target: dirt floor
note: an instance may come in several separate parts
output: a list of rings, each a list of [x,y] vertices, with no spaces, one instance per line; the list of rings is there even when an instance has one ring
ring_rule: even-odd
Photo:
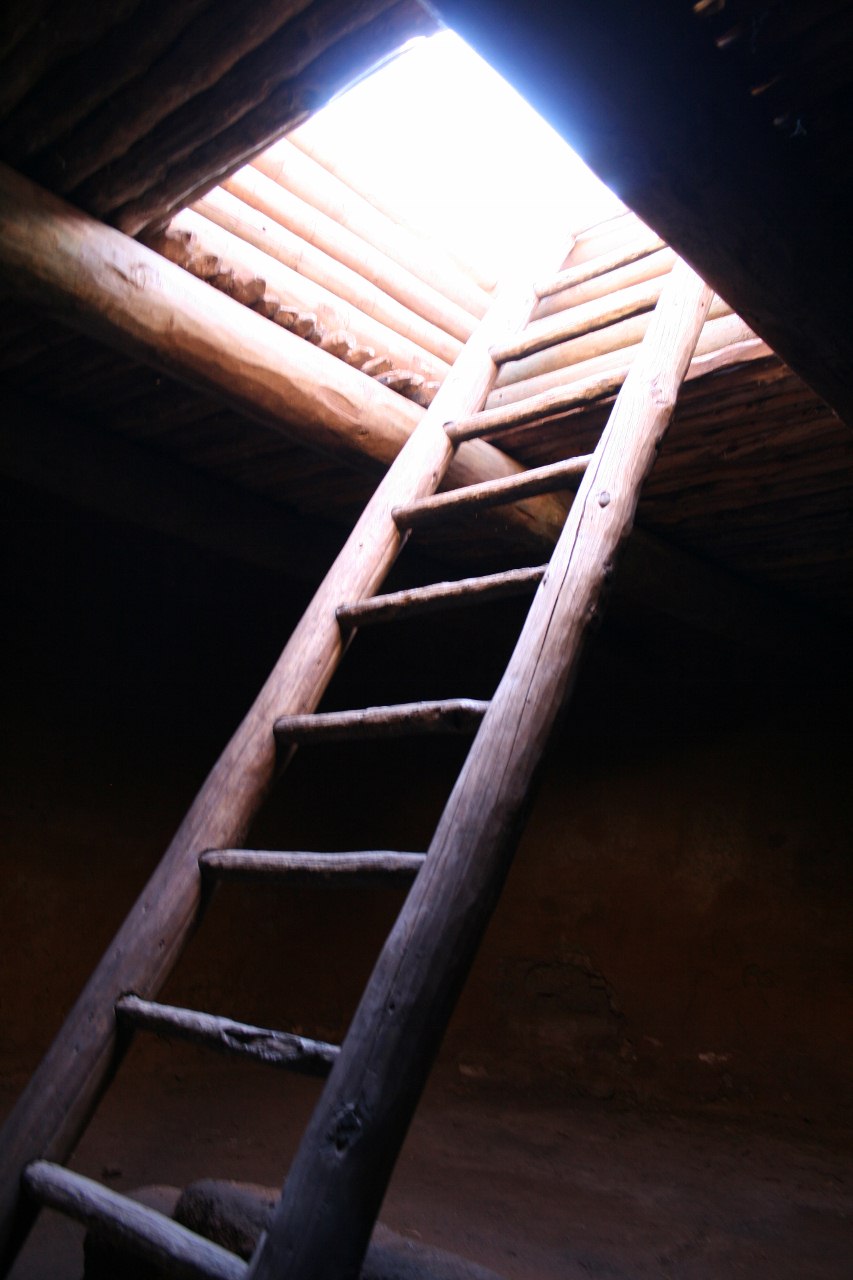
[[[813,1116],[774,1121],[708,1114],[690,1116],[625,1108],[621,1103],[497,1096],[479,1082],[447,1079],[432,1086],[416,1119],[382,1212],[383,1222],[406,1236],[461,1254],[513,1280],[585,1280],[589,1277],[678,1277],[684,1280],[718,1280],[740,1276],[761,1280],[848,1280],[853,1274],[853,1134],[836,1132],[824,1119]],[[75,1167],[120,1191],[154,1182],[181,1186],[205,1175],[278,1185],[319,1086],[249,1066],[205,1062],[192,1051],[158,1044],[124,1069],[74,1160]],[[80,1280],[81,1230],[46,1212],[15,1267],[13,1280]]]

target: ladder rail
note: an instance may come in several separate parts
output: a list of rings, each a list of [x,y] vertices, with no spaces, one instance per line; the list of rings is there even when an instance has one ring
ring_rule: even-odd
[[[21,1196],[21,1170],[37,1158],[65,1161],[73,1149],[120,1061],[125,1046],[117,1033],[114,1005],[128,991],[148,1000],[156,996],[199,920],[203,888],[197,857],[205,850],[239,845],[283,764],[271,730],[274,719],[284,714],[303,714],[315,710],[352,637],[342,633],[335,612],[340,603],[372,595],[380,586],[404,542],[390,511],[435,491],[455,455],[443,423],[470,415],[482,406],[498,372],[489,352],[494,343],[525,324],[536,302],[534,285],[516,282],[503,289],[455,363],[433,401],[377,489],[291,637],[261,691],[202,786],[166,852],[65,1021],[0,1132],[0,1275],[6,1272],[30,1228],[36,1209]],[[564,245],[543,250],[541,267],[564,258]],[[466,448],[491,448],[477,441]]]
[[[505,674],[493,698],[437,828],[423,868],[382,951],[288,1176],[277,1213],[249,1268],[250,1280],[349,1280],[358,1273],[396,1158],[459,992],[498,896],[516,845],[544,748],[573,682],[582,645],[619,547],[631,528],[640,488],[667,426],[713,294],[683,262],[675,268],[584,479]]]

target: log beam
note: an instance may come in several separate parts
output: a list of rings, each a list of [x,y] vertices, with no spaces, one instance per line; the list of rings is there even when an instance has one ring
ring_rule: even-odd
[[[213,393],[228,404],[308,446],[363,469],[367,462],[376,470],[390,465],[425,413],[424,409],[208,286],[150,250],[79,211],[0,164],[0,282],[40,310],[194,386]],[[524,468],[493,447],[477,440],[459,448],[448,472],[448,484],[459,485],[516,474]],[[555,498],[538,498],[504,512],[520,535],[549,543],[557,536],[566,510]]]
[[[330,339],[323,347],[354,365],[353,352],[358,348],[389,357],[396,368],[411,368],[431,379],[443,380],[450,366],[387,325],[378,321],[330,290],[308,278],[244,239],[187,208],[176,216],[162,234],[154,238],[152,246],[194,274],[201,274],[207,264],[218,262],[237,276],[262,279],[267,287],[265,293],[283,305],[316,314],[318,322]],[[338,353],[333,346],[334,335],[341,333],[351,336],[355,344],[351,350]]]
[[[797,141],[774,131],[714,45],[711,35],[687,5],[638,5],[629,0],[603,0],[595,4],[554,6],[547,0],[521,5],[501,0],[485,8],[476,0],[439,0],[440,15],[499,70],[546,117],[614,191],[718,292],[740,317],[849,423],[853,423],[853,330],[850,325],[848,277],[838,266],[849,254],[850,203],[838,199],[797,150]]]
[[[42,1204],[75,1219],[116,1245],[133,1251],[134,1255],[182,1280],[241,1280],[247,1273],[247,1265],[233,1253],[195,1234],[164,1215],[65,1168],[39,1160],[28,1167],[23,1180],[28,1194]]]
[[[497,370],[487,353],[500,334],[523,325],[536,299],[531,288],[507,290],[495,303],[371,499],[254,702],[202,786],[166,853],[107,951],[0,1133],[0,1254],[8,1264],[29,1229],[29,1215],[21,1199],[20,1170],[34,1158],[65,1158],[76,1142],[120,1059],[122,1047],[116,1037],[114,1002],[129,990],[148,1000],[158,991],[199,919],[202,886],[198,858],[205,849],[240,846],[282,763],[277,757],[271,727],[276,716],[313,713],[347,647],[335,614],[339,604],[376,593],[400,549],[401,541],[390,511],[432,490],[446,472],[453,453],[442,423],[472,413],[482,402]],[[71,223],[78,224],[81,217],[70,210]]]
[[[429,282],[445,296],[478,318],[482,318],[490,302],[490,295],[478,286],[442,252],[435,243],[423,241],[395,222],[285,137],[254,159],[254,166],[262,173],[304,200],[371,244],[382,246],[383,252],[420,279]]]
[[[477,317],[440,293],[436,288],[397,263],[375,244],[366,240],[252,166],[248,166],[221,184],[225,189],[250,206],[364,278],[372,282],[392,298],[425,320],[464,343],[475,329]]]

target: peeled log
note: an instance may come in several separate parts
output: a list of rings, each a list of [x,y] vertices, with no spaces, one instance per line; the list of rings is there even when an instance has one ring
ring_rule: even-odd
[[[604,329],[619,321],[651,310],[656,304],[663,286],[662,280],[654,279],[606,295],[589,303],[572,306],[554,316],[531,323],[519,337],[496,348],[492,357],[499,363],[517,360],[579,336]]]
[[[500,369],[495,388],[503,388],[513,384],[538,378],[542,374],[565,370],[569,367],[602,355],[618,352],[641,341],[648,327],[651,313],[647,312],[609,325],[603,329],[587,333],[526,357],[509,363]],[[719,297],[714,297],[710,314],[713,319],[730,313],[730,309]],[[549,385],[559,385],[554,381]]]
[[[443,429],[444,421],[469,415],[480,405],[496,373],[487,351],[500,334],[522,325],[533,304],[532,290],[516,289],[497,300],[415,431],[381,482],[255,700],[202,787],[158,867],[97,968],[0,1133],[0,1256],[12,1258],[30,1213],[21,1198],[20,1169],[47,1151],[61,1160],[71,1151],[119,1059],[114,1002],[129,990],[148,1000],[156,994],[197,922],[201,901],[200,853],[207,849],[239,847],[279,768],[271,727],[276,717],[314,712],[347,646],[335,613],[341,603],[375,594],[402,546],[390,510],[435,489],[454,452]],[[127,269],[156,255],[38,191],[10,171],[0,168],[0,228],[6,272],[11,258],[13,283],[28,284],[43,260],[44,239],[52,229],[58,248],[67,249],[69,234],[74,231],[85,279],[97,255],[85,235],[88,230],[108,262],[98,274],[121,281],[112,287],[125,304],[133,291]],[[44,294],[46,278],[53,298],[60,282],[67,294],[72,265],[64,251],[44,266],[39,292]],[[12,192],[31,198],[27,212],[3,207]],[[116,305],[107,283],[99,280],[101,300]],[[193,298],[207,288],[187,276]],[[240,306],[213,293],[221,308]],[[240,307],[242,318],[270,324]],[[348,370],[324,352],[315,354]],[[33,213],[32,203],[37,195],[42,203]],[[171,336],[164,322],[161,341]]]
[[[387,204],[364,182],[357,163],[343,155],[329,156],[314,139],[311,119],[288,133],[288,141],[298,148],[343,182],[405,231],[421,240],[429,239],[420,228],[409,222],[401,212]],[[491,293],[496,289],[497,278],[493,263],[475,262],[467,258],[458,257],[442,243],[439,251],[486,291]]]
[[[235,408],[312,448],[363,468],[389,466],[426,410],[207,286],[159,255],[41,189],[6,166],[0,165],[0,288],[9,288],[40,310],[194,386],[210,391]],[[447,473],[448,485],[467,484],[520,472],[521,465],[481,440],[459,448]],[[555,498],[540,498],[506,510],[502,516],[518,534],[550,545],[561,528],[565,510]]]
[[[486,408],[490,409],[517,402],[546,391],[551,391],[628,367],[639,349],[646,316],[625,323],[626,336],[632,340],[617,344],[613,348],[550,371],[496,388],[487,400]],[[703,358],[727,351],[732,353],[728,363],[737,363],[739,358],[735,351],[757,341],[752,331],[740,318],[731,314],[719,298],[715,297],[709,314],[714,318],[706,321],[686,378],[697,376]],[[588,350],[585,338],[576,341],[578,351]],[[703,368],[708,369],[706,359]],[[567,348],[576,344],[566,344]]]
[[[574,285],[558,294],[541,299],[533,314],[533,321],[556,314],[573,306],[599,299],[624,288],[668,274],[676,260],[676,254],[665,246],[655,252],[621,266],[605,274],[595,276],[588,280]]]
[[[330,217],[249,165],[222,183],[225,189],[366,279],[421,317],[462,342],[466,342],[476,324],[475,317],[395,262],[374,244],[338,224]]]
[[[630,248],[617,250],[580,265],[570,265],[550,280],[537,285],[537,293],[540,299],[557,294],[567,289],[611,272],[628,264],[643,258],[664,247],[664,243],[657,235],[651,235],[649,238]]]
[[[382,323],[388,325],[449,364],[454,362],[462,348],[460,341],[420,317],[358,274],[230,193],[220,189],[210,193],[193,206],[196,211],[316,283],[321,285]]]
[[[282,139],[252,161],[259,171],[372,244],[379,245],[388,256],[477,318],[482,318],[491,301],[490,295],[445,257],[439,248],[407,231],[310,156],[287,139]]]
[[[343,332],[354,338],[359,347],[390,357],[395,367],[413,368],[432,379],[443,379],[451,366],[389,327],[369,316],[322,286],[310,280],[241,238],[192,210],[185,210],[174,218],[164,234],[167,242],[173,237],[190,236],[198,252],[265,279],[269,288],[284,304],[315,313],[321,326],[331,334]],[[178,247],[166,255],[183,266],[184,252]],[[155,237],[155,247],[160,248],[162,237]]]

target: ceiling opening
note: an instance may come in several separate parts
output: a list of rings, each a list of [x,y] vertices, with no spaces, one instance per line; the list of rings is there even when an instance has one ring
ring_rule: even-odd
[[[465,261],[476,263],[484,275],[503,276],[523,269],[537,230],[548,237],[585,228],[621,212],[625,206],[588,168],[570,147],[495,70],[453,32],[447,30],[414,40],[398,54],[344,92],[302,126],[298,133],[328,155],[334,155],[342,177],[348,172],[382,204]]]

